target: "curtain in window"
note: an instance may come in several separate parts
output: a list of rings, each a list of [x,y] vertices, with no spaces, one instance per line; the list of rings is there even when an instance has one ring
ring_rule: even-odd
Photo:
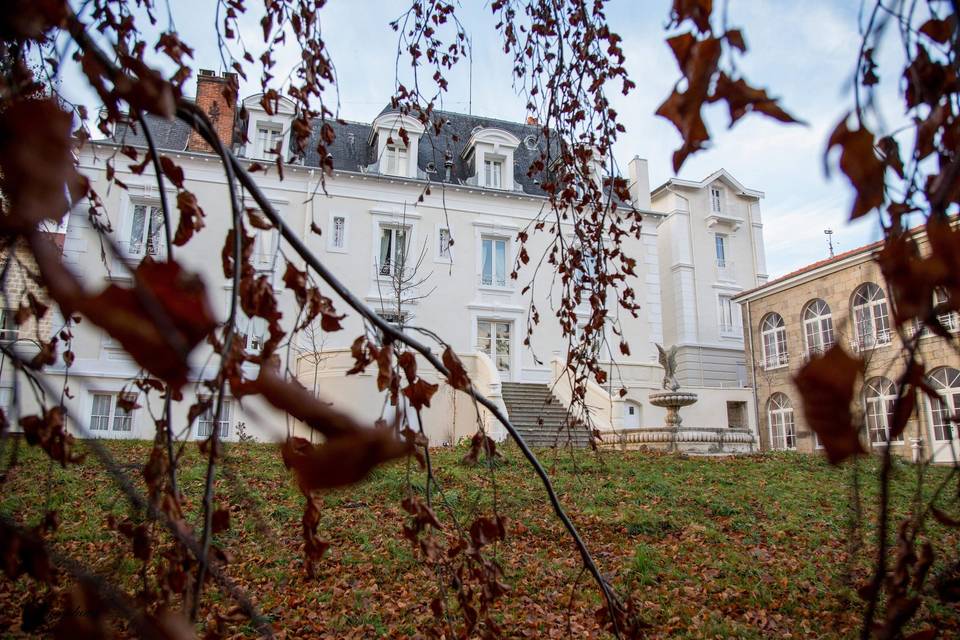
[[[109,427],[111,403],[112,397],[107,394],[95,394],[93,397],[93,403],[90,426],[91,430],[107,430]]]
[[[490,239],[484,239],[482,242],[482,284],[487,285],[493,285],[493,241]]]
[[[392,242],[393,238],[391,229],[386,228],[381,230],[380,257],[380,273],[383,275],[389,275],[391,272],[391,264]]]

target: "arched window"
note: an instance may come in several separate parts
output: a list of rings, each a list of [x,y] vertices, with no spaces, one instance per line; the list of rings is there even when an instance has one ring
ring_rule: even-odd
[[[783,318],[778,313],[771,313],[764,317],[761,323],[761,334],[763,350],[764,368],[769,369],[785,366],[787,362],[786,330]]]
[[[831,310],[828,304],[823,299],[816,299],[807,304],[803,313],[803,321],[807,352],[810,356],[822,354],[834,344],[834,334]]]
[[[856,347],[860,349],[867,349],[890,343],[891,335],[887,300],[884,291],[876,283],[869,282],[862,285],[855,291],[852,302]]]
[[[893,414],[897,393],[895,384],[885,377],[876,377],[867,381],[863,390],[864,413],[870,444],[881,444],[887,441],[893,421]],[[901,433],[894,441],[902,441],[903,437]]]
[[[770,432],[771,448],[775,450],[782,450],[787,449],[792,450],[796,448],[796,433],[793,408],[789,399],[784,393],[774,393],[768,401],[767,406],[768,421]]]
[[[931,401],[931,419],[935,440],[941,441],[950,440],[953,434],[952,419],[960,408],[960,370],[949,367],[941,367],[933,371],[928,377],[928,383],[939,393],[940,399]]]

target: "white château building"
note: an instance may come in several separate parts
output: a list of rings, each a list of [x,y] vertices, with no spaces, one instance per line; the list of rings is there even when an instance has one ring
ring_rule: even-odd
[[[439,135],[414,119],[386,109],[372,123],[334,122],[333,173],[321,188],[321,171],[312,140],[306,157],[285,166],[282,182],[274,169],[256,174],[262,190],[291,227],[301,230],[305,243],[352,289],[389,320],[434,331],[453,346],[479,388],[495,398],[534,442],[545,443],[534,427],[536,415],[554,419],[549,410],[531,413],[531,406],[553,394],[562,406],[571,396],[562,378],[565,343],[550,311],[551,274],[540,273],[533,290],[542,319],[527,348],[523,343],[531,294],[521,292],[533,269],[521,269],[519,281],[510,279],[517,248],[516,235],[546,206],[545,194],[526,171],[544,143],[539,126],[447,112]],[[730,297],[766,281],[758,192],[744,187],[722,169],[700,183],[674,179],[650,192],[646,161],[635,157],[629,164],[631,203],[645,215],[641,239],[627,241],[625,251],[639,260],[633,287],[643,308],[638,319],[619,314],[632,354],[611,365],[611,389],[591,384],[587,400],[601,430],[663,424],[664,410],[650,405],[647,397],[663,380],[653,343],[680,344],[680,382],[701,397],[699,403],[684,410],[684,424],[714,427],[747,426],[756,434],[753,396],[745,375],[741,315]],[[148,118],[156,145],[185,171],[186,185],[204,209],[206,227],[187,246],[174,248],[176,260],[203,278],[219,319],[226,320],[231,283],[222,276],[220,253],[231,219],[222,164],[182,122]],[[79,151],[80,168],[103,199],[117,241],[129,258],[164,257],[163,231],[158,216],[159,195],[151,166],[139,176],[116,151],[123,144],[145,149],[142,131],[120,128],[111,139],[91,141]],[[136,392],[129,384],[139,368],[110,338],[86,321],[74,328],[75,360],[69,372],[68,410],[103,437],[153,437],[150,402],[128,414],[117,403],[118,394]],[[349,314],[340,333],[309,332],[290,346],[289,365],[305,386],[336,406],[371,421],[391,410],[376,389],[375,374],[344,376],[351,366],[350,343],[365,330],[357,315],[334,297],[338,311]],[[277,145],[287,158],[292,109],[282,98],[278,113],[267,114],[257,95],[241,100],[238,109],[223,100],[224,77],[202,70],[198,78],[197,103],[211,116],[221,136],[243,158],[271,165]],[[101,246],[81,207],[69,218],[63,256],[91,291],[131,278],[121,263],[101,259]],[[260,440],[279,440],[297,425],[256,399],[231,400],[220,426],[224,438],[237,439],[240,429]],[[471,403],[443,385],[423,419],[432,443],[452,442],[476,432],[477,415]],[[258,231],[254,260],[256,269],[273,273],[286,329],[294,325],[297,305],[280,280],[286,258],[275,231]],[[192,380],[177,420],[181,437],[205,437],[214,426],[211,415],[201,416],[188,430],[185,412],[192,394],[203,393],[198,381],[212,377],[217,360],[205,343],[194,354]],[[260,322],[240,319],[248,350],[260,349],[265,328]],[[127,191],[107,184],[106,163],[110,156]],[[532,256],[545,246],[545,239],[532,232],[529,247]],[[397,292],[397,266],[415,272]],[[629,390],[625,399],[615,394],[622,384]],[[405,145],[398,132],[401,126],[410,135]],[[176,190],[166,181],[171,203]]]

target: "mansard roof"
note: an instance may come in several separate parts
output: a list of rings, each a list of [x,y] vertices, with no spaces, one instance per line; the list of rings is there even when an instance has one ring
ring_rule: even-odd
[[[530,195],[546,195],[540,186],[541,177],[528,177],[527,170],[546,147],[546,139],[539,125],[513,122],[473,115],[438,110],[432,115],[444,121],[438,134],[430,124],[420,138],[417,167],[433,181],[463,184],[476,173],[470,159],[462,155],[472,136],[484,129],[494,129],[507,133],[520,141],[514,151],[514,182],[522,187],[523,192]],[[334,169],[360,173],[376,162],[376,149],[371,143],[373,124],[348,121],[327,120],[336,134],[336,140],[328,147],[333,158]],[[189,135],[189,127],[180,120],[169,121],[149,114],[144,114],[159,149],[175,151],[185,151]],[[132,125],[119,125],[111,142],[141,147],[146,146],[146,141],[140,128]],[[321,122],[317,119],[314,123],[305,156],[300,163],[304,166],[319,167],[320,159],[316,149],[320,139]],[[446,178],[445,163],[449,159],[452,163],[450,179]],[[380,115],[392,110],[387,106]]]

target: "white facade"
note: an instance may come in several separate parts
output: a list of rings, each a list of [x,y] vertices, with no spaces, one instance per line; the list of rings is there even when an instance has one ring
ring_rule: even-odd
[[[651,196],[652,208],[659,213],[658,241],[663,305],[663,327],[665,343],[678,345],[679,380],[683,384],[711,388],[745,387],[748,383],[743,344],[743,328],[739,306],[731,300],[737,294],[765,283],[767,279],[759,201],[764,193],[743,186],[724,170],[719,170],[701,182],[673,179],[654,190]]]
[[[497,399],[502,381],[550,384],[563,376],[564,341],[550,311],[551,273],[543,272],[534,283],[535,301],[521,291],[531,278],[532,268],[521,269],[518,281],[509,278],[518,248],[517,233],[540,213],[546,198],[531,191],[518,155],[531,150],[536,126],[528,136],[516,122],[476,125],[457,154],[445,153],[406,117],[387,111],[370,126],[353,123],[339,131],[334,171],[321,188],[320,169],[307,163],[286,165],[282,182],[274,170],[257,174],[260,187],[289,225],[300,232],[308,247],[352,290],[387,318],[435,331],[458,352],[478,387]],[[617,357],[609,389],[591,385],[587,399],[600,429],[662,424],[664,413],[646,400],[649,392],[660,387],[662,372],[656,361],[654,342],[737,351],[743,359],[743,337],[722,335],[717,326],[717,295],[752,287],[764,277],[757,192],[742,189],[722,171],[709,184],[693,187],[674,182],[650,194],[646,162],[636,157],[630,164],[632,204],[646,215],[640,240],[627,240],[624,252],[638,259],[637,277],[627,281],[643,307],[639,318],[619,316],[633,355]],[[67,400],[69,413],[99,427],[98,436],[152,438],[155,428],[149,413],[162,414],[158,398],[128,416],[116,410],[116,394],[138,391],[128,385],[140,369],[110,338],[86,321],[74,328],[75,361],[68,375],[74,398]],[[370,422],[391,411],[376,389],[375,370],[356,376],[343,375],[354,364],[348,348],[365,327],[355,313],[334,297],[338,312],[347,314],[342,331],[305,337],[280,353],[303,384],[334,405]],[[221,165],[211,153],[185,149],[162,149],[186,173],[186,188],[196,195],[205,212],[205,228],[184,247],[174,247],[174,259],[202,277],[220,321],[228,317],[230,285],[221,272],[220,253],[230,222],[227,190]],[[80,168],[103,199],[116,240],[134,262],[148,254],[164,258],[162,229],[150,225],[159,196],[152,168],[138,176],[117,161],[117,177],[130,187],[128,191],[107,185],[105,162],[117,149],[112,141],[91,142],[80,151]],[[129,275],[118,261],[103,262],[99,240],[82,212],[70,216],[63,258],[91,291],[113,282],[130,283]],[[289,153],[290,110],[267,116],[257,96],[244,100],[248,143],[237,150],[248,158],[270,165],[267,147]],[[443,385],[423,419],[431,443],[452,442],[476,432],[476,413],[470,400]],[[231,400],[223,436],[236,440],[240,423],[257,440],[279,440],[296,428],[292,420],[255,398]],[[683,412],[686,423],[723,427],[725,404],[753,406],[752,391],[687,375],[684,381],[702,400]],[[276,231],[258,231],[254,268],[273,272],[286,330],[293,328],[297,304],[280,279],[284,266]],[[213,377],[217,360],[204,343],[193,354],[191,383],[174,419],[179,437],[204,437],[213,426],[208,416],[187,429],[186,412],[202,381]],[[719,279],[711,256],[710,237],[725,231],[736,270],[731,280]],[[703,215],[711,183],[723,184],[727,203],[712,223]],[[411,264],[415,257],[420,264],[412,285],[398,295],[392,270],[400,263]],[[259,349],[265,328],[260,321],[240,320],[248,349]],[[527,310],[534,301],[542,318],[526,348]],[[544,249],[546,238],[532,232],[527,250],[535,257]],[[354,167],[339,168],[337,152],[361,158]],[[425,363],[420,363],[424,378],[441,383]],[[569,392],[560,384],[555,394],[569,402]],[[167,182],[169,202],[175,202],[176,190]],[[629,390],[625,399],[615,394],[622,384]],[[410,137],[405,143],[398,134],[401,125]],[[461,181],[450,178],[455,171],[466,172]],[[446,171],[445,185],[435,180]]]

